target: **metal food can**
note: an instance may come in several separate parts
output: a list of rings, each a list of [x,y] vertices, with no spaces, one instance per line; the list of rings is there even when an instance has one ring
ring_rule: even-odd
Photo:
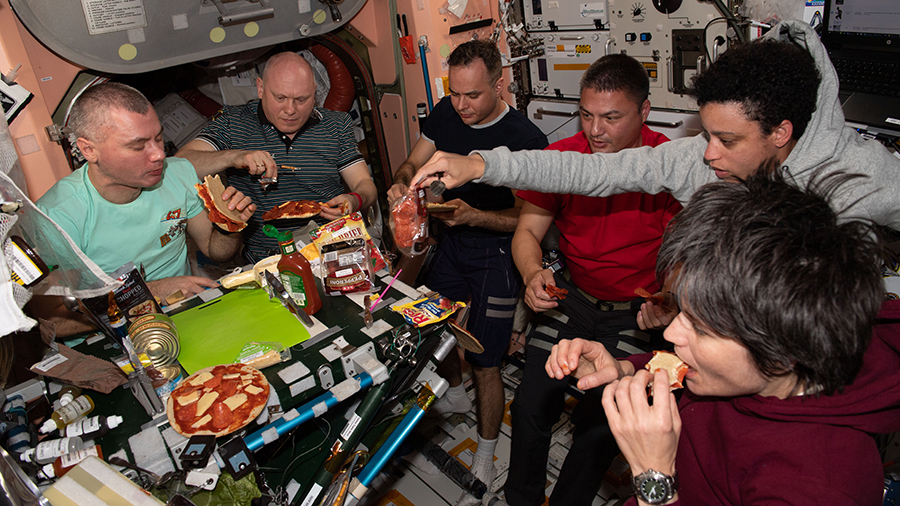
[[[155,388],[156,393],[162,398],[168,396],[178,385],[183,378],[181,366],[177,362],[172,364],[157,367],[157,369],[163,376],[166,380],[166,383],[160,386]]]
[[[135,319],[129,327],[129,334],[134,344],[136,351],[146,353],[149,357],[154,366],[158,368],[172,364],[176,361],[180,352],[180,342],[175,324],[168,316],[161,314],[148,314]]]

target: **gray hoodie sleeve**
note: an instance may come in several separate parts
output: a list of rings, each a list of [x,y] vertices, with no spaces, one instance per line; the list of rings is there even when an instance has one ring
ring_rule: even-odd
[[[717,179],[714,174],[702,161],[707,142],[703,135],[666,142],[654,148],[646,147],[623,150],[617,153],[585,154],[568,151],[521,151],[513,153],[503,147],[488,151],[475,151],[485,159],[485,173],[479,182],[519,189],[534,190],[548,193],[577,194],[592,196],[603,196],[631,192],[654,194],[667,191],[684,205],[699,186]]]

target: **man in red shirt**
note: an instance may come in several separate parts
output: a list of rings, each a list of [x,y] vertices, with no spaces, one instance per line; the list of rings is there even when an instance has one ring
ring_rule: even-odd
[[[655,293],[660,288],[655,278],[655,263],[663,232],[670,219],[682,209],[670,194],[627,193],[603,198],[521,191],[516,195],[525,200],[512,244],[513,258],[526,286],[525,301],[539,315],[527,340],[525,372],[512,405],[512,450],[505,490],[507,502],[512,506],[537,506],[544,502],[545,474],[552,429],[563,411],[566,381],[549,378],[543,368],[551,348],[561,339],[579,338],[600,341],[623,357],[650,349],[651,336],[638,330],[635,316],[642,300],[635,298],[634,290],[639,287]],[[616,54],[597,59],[582,77],[580,108],[582,132],[550,145],[547,149],[588,153],[610,153],[641,146],[655,146],[669,139],[643,125],[650,111],[648,74],[640,63],[626,55]],[[601,409],[599,392],[591,392],[581,400],[572,415],[576,428],[571,449],[550,498],[550,505],[591,505],[607,467],[618,452]],[[541,243],[551,224],[555,224],[560,233],[559,247],[566,268],[543,266]],[[549,285],[569,290],[565,300],[557,300],[544,289]],[[658,334],[656,348],[665,346]]]

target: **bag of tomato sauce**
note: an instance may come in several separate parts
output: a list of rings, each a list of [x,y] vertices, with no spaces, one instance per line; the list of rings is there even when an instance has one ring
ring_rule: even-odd
[[[428,237],[428,219],[425,207],[425,190],[411,187],[406,195],[394,202],[391,208],[391,218],[389,223],[395,243],[402,253],[408,256],[415,256],[427,252],[426,242]]]

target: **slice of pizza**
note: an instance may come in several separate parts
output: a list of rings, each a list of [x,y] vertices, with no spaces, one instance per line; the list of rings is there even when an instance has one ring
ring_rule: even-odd
[[[654,357],[645,365],[645,369],[653,373],[660,369],[666,371],[668,375],[670,384],[670,390],[676,390],[684,387],[683,381],[686,374],[691,368],[685,363],[675,354],[667,351],[653,351]]]
[[[266,406],[269,393],[269,385],[264,375],[258,370],[245,364],[228,364],[205,368],[195,373],[181,382],[170,395],[167,404],[167,414],[170,424],[176,432],[185,436],[202,435],[224,436],[242,428],[255,419]]]
[[[203,201],[205,206],[209,213],[209,218],[211,222],[223,229],[230,232],[236,232],[244,229],[248,224],[241,220],[240,211],[229,209],[227,204],[221,197],[225,188],[218,175],[212,176],[207,175],[202,184],[195,184],[198,194]]]
[[[327,208],[330,206],[311,200],[302,200],[298,201],[288,201],[276,206],[262,215],[263,221],[268,221],[282,219],[307,219],[312,217],[318,215],[323,207]]]

